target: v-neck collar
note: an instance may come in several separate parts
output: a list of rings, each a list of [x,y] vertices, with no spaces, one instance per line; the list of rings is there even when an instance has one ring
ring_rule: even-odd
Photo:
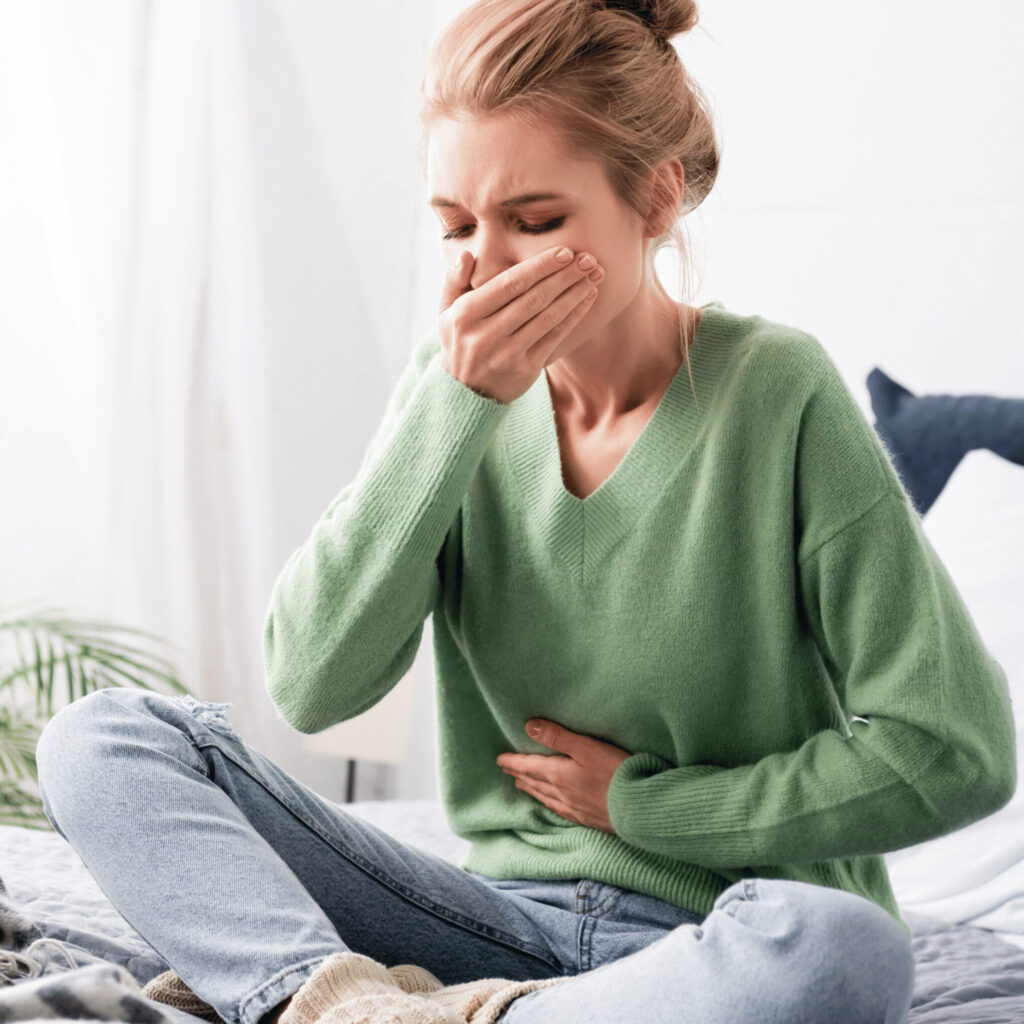
[[[717,301],[704,305],[690,351],[690,361],[699,409],[695,405],[685,358],[647,423],[612,473],[596,490],[581,499],[565,488],[555,415],[546,372],[542,372],[529,390],[512,404],[504,429],[507,456],[520,483],[529,524],[542,544],[580,574],[580,582],[588,582],[614,546],[656,501],[707,425],[712,400],[733,348],[727,342],[734,317]]]

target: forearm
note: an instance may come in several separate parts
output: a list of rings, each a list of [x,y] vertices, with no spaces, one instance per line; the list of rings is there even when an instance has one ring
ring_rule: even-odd
[[[506,408],[473,392],[448,374],[434,357],[409,389],[408,399],[383,425],[356,479],[329,506],[302,547],[292,554],[275,583],[262,635],[268,692],[287,720],[301,732],[315,732],[359,714],[378,702],[403,676],[416,656],[424,621],[438,601],[440,586],[436,560],[477,466]]]

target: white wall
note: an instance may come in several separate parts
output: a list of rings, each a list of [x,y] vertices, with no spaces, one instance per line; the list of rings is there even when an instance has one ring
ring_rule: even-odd
[[[724,143],[722,176],[707,205],[708,273],[705,292],[742,311],[753,311],[806,329],[820,337],[868,410],[864,376],[876,364],[914,391],[1024,393],[1020,231],[1024,223],[1024,133],[1019,111],[1024,94],[1024,6],[1004,0],[961,7],[948,3],[866,3],[855,8],[806,2],[767,6],[752,3],[704,4],[704,24],[713,40],[692,39],[692,70],[715,96]]]

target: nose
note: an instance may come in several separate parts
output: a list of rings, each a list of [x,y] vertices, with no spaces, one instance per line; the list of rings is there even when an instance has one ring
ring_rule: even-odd
[[[519,262],[520,256],[515,250],[507,234],[499,229],[485,227],[478,224],[471,243],[470,248],[475,258],[474,268],[470,278],[470,288],[475,289],[480,287],[492,278]]]

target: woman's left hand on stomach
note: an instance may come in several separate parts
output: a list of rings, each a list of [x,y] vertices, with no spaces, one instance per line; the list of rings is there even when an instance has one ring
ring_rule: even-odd
[[[630,756],[630,752],[592,737],[574,732],[547,719],[530,719],[527,730],[535,742],[559,752],[563,756],[536,754],[504,753],[496,760],[504,772],[514,777],[516,787],[531,795],[564,818],[579,824],[614,834],[607,807],[607,794],[613,776],[619,765]],[[540,726],[539,734],[533,735],[528,729],[535,724]]]

